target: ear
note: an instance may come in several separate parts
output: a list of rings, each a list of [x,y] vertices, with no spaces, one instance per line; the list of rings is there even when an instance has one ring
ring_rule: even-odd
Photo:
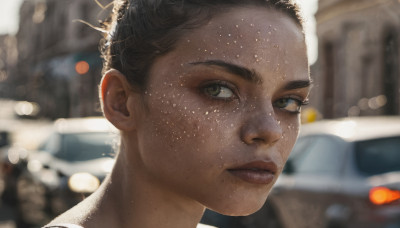
[[[100,95],[102,104],[102,108],[105,116],[114,126],[120,130],[125,131],[135,130],[135,122],[134,108],[129,106],[133,105],[130,97],[137,96],[129,83],[126,78],[122,73],[114,69],[110,69],[112,70],[107,71],[103,77],[100,86]]]

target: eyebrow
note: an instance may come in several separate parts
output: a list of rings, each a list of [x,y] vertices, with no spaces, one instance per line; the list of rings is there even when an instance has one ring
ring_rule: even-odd
[[[262,83],[262,78],[254,72],[254,71],[242,66],[230,63],[220,60],[206,60],[208,61],[194,62],[193,62],[189,64],[196,65],[200,65],[217,66],[222,68],[226,71],[236,75],[248,81],[258,84]]]
[[[208,61],[193,62],[189,64],[196,65],[205,65],[222,67],[225,70],[246,80],[257,84],[261,84],[263,81],[261,77],[253,70],[251,70],[245,67],[227,62],[220,60],[206,60]],[[311,80],[294,80],[296,81],[291,81],[286,84],[283,88],[285,90],[291,90],[305,88],[309,87],[313,84]]]
[[[286,84],[283,88],[285,90],[292,90],[304,88],[310,87],[312,85],[312,81],[310,80],[294,80],[296,81],[291,81]]]

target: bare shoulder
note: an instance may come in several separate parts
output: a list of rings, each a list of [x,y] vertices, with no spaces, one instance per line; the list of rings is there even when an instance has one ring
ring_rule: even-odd
[[[83,228],[83,226],[92,213],[93,212],[92,208],[94,208],[93,203],[89,198],[88,198],[69,210],[57,217],[46,226],[43,228]]]

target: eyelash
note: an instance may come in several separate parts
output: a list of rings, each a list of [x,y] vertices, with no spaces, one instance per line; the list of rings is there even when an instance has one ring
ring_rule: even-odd
[[[235,99],[238,97],[236,87],[225,81],[212,81],[214,82],[210,82],[204,85],[200,88],[201,92],[207,96],[218,100],[225,100],[227,101]],[[218,90],[218,94],[217,95],[213,95],[209,93],[214,92],[208,89],[216,89],[216,86]],[[230,96],[228,97],[217,97],[222,93],[230,93]],[[224,89],[225,87],[225,91]]]
[[[201,87],[201,92],[207,96],[213,98],[213,99],[229,101],[237,98],[238,94],[237,90],[235,86],[225,81],[214,81],[206,84]],[[281,98],[274,102],[274,107],[278,108],[287,112],[291,114],[299,114],[301,111],[301,107],[309,104],[309,103],[308,99],[300,99],[296,97],[288,96],[289,97],[285,97]],[[226,94],[226,92],[231,93],[231,96],[227,97],[218,97],[218,95],[220,95],[223,90],[224,87],[230,91],[225,91]],[[296,105],[295,110],[290,110],[286,109],[290,104],[294,104],[292,103],[293,101]],[[282,106],[277,103],[282,101],[286,101],[286,103],[285,107],[279,107]],[[219,94],[215,95],[211,95],[210,93],[212,92],[216,92]],[[216,89],[217,86],[218,91],[211,91],[208,89]]]
[[[307,99],[303,100],[293,97],[289,97],[291,96],[287,97],[281,98],[274,102],[274,107],[276,107],[287,112],[291,114],[299,114],[301,111],[302,106],[308,105],[309,104],[309,100]],[[288,105],[290,105],[288,101],[288,104],[284,107],[279,107],[278,102],[282,101],[285,100],[289,100],[293,101],[297,105],[296,110],[290,110],[286,109]]]

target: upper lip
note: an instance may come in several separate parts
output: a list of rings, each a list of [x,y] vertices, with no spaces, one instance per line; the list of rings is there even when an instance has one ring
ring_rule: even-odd
[[[272,161],[258,160],[259,161],[254,161],[241,165],[230,168],[227,170],[243,170],[262,171],[266,171],[270,172],[274,174],[277,172],[278,168],[276,164]]]

